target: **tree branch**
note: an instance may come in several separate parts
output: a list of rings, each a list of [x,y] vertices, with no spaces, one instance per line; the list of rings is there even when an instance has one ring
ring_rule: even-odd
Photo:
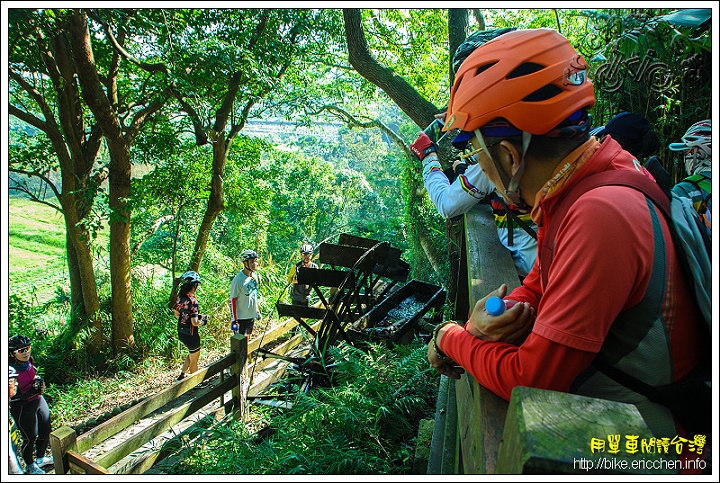
[[[423,128],[435,120],[434,114],[441,113],[440,109],[420,95],[413,87],[391,69],[381,65],[371,53],[364,34],[360,9],[343,9],[346,37],[350,63],[360,75],[386,92],[391,98],[419,127]]]
[[[173,214],[163,216],[155,221],[140,237],[134,246],[131,251],[131,257],[135,256],[143,243],[159,229],[163,224],[175,219]]]
[[[99,14],[96,9],[91,9],[87,12],[89,16],[101,24],[110,42],[116,51],[126,59],[144,70],[151,72],[161,72],[166,74],[170,74],[170,70],[165,63],[154,63],[152,64],[141,61],[125,50],[123,46],[118,41],[112,32],[109,25]]]
[[[10,190],[18,191],[26,194],[34,201],[48,206],[56,210],[61,213],[63,213],[62,207],[40,198],[40,197],[30,191],[26,184],[22,184],[15,180],[16,184],[15,186],[9,186]],[[9,167],[9,172],[16,173],[30,177],[36,177],[41,179],[53,192],[57,200],[60,200],[60,193],[52,181],[46,176],[38,172],[27,171],[15,168]]]
[[[394,141],[393,142],[401,148],[409,158],[412,154],[408,145],[389,127],[377,119],[369,119],[366,121],[362,121],[347,111],[335,105],[324,105],[316,112],[310,114],[317,115],[324,111],[326,111],[338,118],[351,127],[370,128],[378,128]]]

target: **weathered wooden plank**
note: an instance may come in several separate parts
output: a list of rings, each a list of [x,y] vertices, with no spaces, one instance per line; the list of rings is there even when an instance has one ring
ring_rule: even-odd
[[[485,474],[494,472],[503,431],[508,403],[477,383],[473,376],[466,373],[455,384],[457,395],[457,412],[463,416],[458,419],[459,451],[462,455],[463,474]],[[519,280],[510,252],[500,243],[490,205],[480,204],[465,214],[465,241],[467,253],[469,300],[469,310],[471,311],[476,302],[503,283],[507,284],[510,290],[519,285]]]
[[[291,350],[301,344],[305,339],[302,334],[297,334],[271,351],[274,353],[280,355],[286,355]],[[265,356],[262,360],[254,364],[250,365],[250,371],[254,371],[256,373],[262,370],[278,359],[271,356]],[[320,320],[310,327],[316,330],[322,322]]]
[[[196,412],[237,385],[236,377],[231,377],[219,384],[208,389],[181,406],[166,413],[156,421],[116,446],[112,449],[95,460],[96,464],[108,468],[144,444],[158,436],[190,415]]]
[[[155,463],[164,459],[177,450],[176,446],[167,442],[182,438],[189,437],[191,441],[197,438],[194,434],[197,434],[194,428],[200,421],[193,422],[186,418],[178,427],[174,427],[171,432],[167,432],[163,435],[165,439],[159,438],[150,443],[151,448],[146,449],[149,445],[145,443],[145,447],[141,449],[141,453],[136,455],[131,455],[132,460],[125,462],[122,467],[116,468],[111,468],[114,474],[142,474],[150,471]],[[229,405],[223,405],[208,411],[208,407],[202,409],[205,415],[201,418],[206,420],[211,419],[218,421],[224,418],[228,413]],[[176,433],[179,427],[180,432]]]
[[[247,336],[240,334],[235,334],[230,338],[231,346],[231,352],[234,356],[235,361],[231,368],[231,373],[238,376],[237,384],[232,388],[232,400],[236,402],[234,419],[246,421],[248,414],[248,406],[246,397],[249,384],[246,365],[248,354],[248,345]]]
[[[419,423],[416,441],[415,454],[413,461],[412,474],[419,475],[427,474],[427,468],[429,460],[434,421],[430,419],[422,419]]]
[[[502,283],[506,283],[510,291],[521,284],[510,253],[500,242],[498,236],[490,205],[484,204],[479,204],[465,214],[466,244],[468,260],[468,283],[472,296],[470,303],[470,311],[479,299],[483,298],[491,291],[496,289]]]
[[[71,428],[67,426],[63,426],[50,433],[50,444],[54,462],[55,474],[67,474],[70,469],[66,455],[69,451],[73,450],[77,451],[77,436],[75,431]]]
[[[255,351],[259,348],[261,343],[266,345],[286,334],[291,329],[298,325],[297,321],[293,319],[288,319],[288,320],[263,335],[253,337],[248,344],[248,352],[249,354]],[[255,331],[257,335],[257,327]]]
[[[302,306],[289,304],[280,304],[276,304],[276,308],[280,317],[298,317],[302,319],[321,319],[325,317],[328,309],[323,307]],[[294,322],[297,326],[297,321]]]
[[[614,474],[625,473],[654,475],[672,473],[666,464],[651,463],[662,458],[661,454],[640,451],[640,440],[653,438],[652,434],[635,405],[572,394],[526,387],[516,387],[513,391],[506,419],[502,445],[495,470],[496,474],[589,474]],[[635,454],[625,451],[625,435],[638,436],[638,450]],[[619,435],[622,439],[617,453],[608,452],[608,435]],[[593,452],[591,446],[592,438],[605,441],[606,446],[603,452]],[[588,471],[588,464],[594,465]]]
[[[398,265],[399,261],[399,250],[390,248],[387,244],[379,246],[372,251],[368,253],[368,249],[345,245],[339,245],[327,243],[320,244],[320,262],[334,267],[339,266],[349,268],[357,268],[365,272],[377,272],[380,267],[383,271],[386,267],[392,267]]]
[[[123,412],[78,437],[76,452],[82,453],[111,437],[135,422],[185,393],[193,388],[204,379],[209,378],[227,368],[235,361],[236,355],[231,353],[183,380],[175,383],[166,389],[157,394],[142,401]]]
[[[277,360],[277,368],[268,376],[250,386],[247,393],[248,397],[259,395],[273,383],[285,376],[287,366],[290,364],[285,361]]]
[[[314,285],[320,287],[338,287],[349,277],[348,281],[346,285],[354,285],[354,273],[346,270],[337,270],[326,268],[320,268],[298,267],[297,274],[298,283],[310,285]]]
[[[457,401],[457,412],[464,416],[458,420],[459,445],[462,456],[464,474],[483,474],[492,473],[495,467],[503,431],[508,403],[487,389],[479,385],[471,375],[465,372],[456,383]]]
[[[455,387],[456,381],[445,376],[441,376],[437,398],[433,432],[427,469],[427,474],[458,474],[459,470],[458,457],[458,442],[457,431],[458,425],[455,394]]]
[[[68,464],[72,471],[77,474],[95,475],[104,474],[110,474],[107,469],[86,458],[82,455],[71,450],[70,449],[67,453]],[[57,468],[56,473],[57,475]]]

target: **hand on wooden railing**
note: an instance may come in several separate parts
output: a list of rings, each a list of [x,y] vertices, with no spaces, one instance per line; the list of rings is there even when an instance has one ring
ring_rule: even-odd
[[[499,315],[490,315],[485,307],[485,303],[490,297],[495,296],[502,298],[506,295],[508,286],[503,284],[498,288],[477,302],[466,327],[467,331],[476,337],[485,340],[489,340],[519,345],[523,342],[532,329],[536,314],[535,309],[525,302],[518,302],[514,304]]]
[[[442,330],[445,325],[456,322],[450,321],[443,324],[439,324],[434,331],[428,346],[428,360],[434,369],[441,374],[454,379],[459,379],[465,370],[437,348],[436,338],[439,330]]]

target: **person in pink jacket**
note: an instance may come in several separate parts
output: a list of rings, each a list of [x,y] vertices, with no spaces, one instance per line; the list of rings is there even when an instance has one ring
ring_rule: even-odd
[[[526,386],[574,393],[635,404],[657,438],[683,433],[668,409],[608,377],[596,365],[601,359],[620,371],[630,373],[654,387],[681,380],[700,364],[702,342],[701,319],[693,293],[679,265],[680,261],[665,218],[641,192],[625,186],[604,186],[584,192],[563,217],[554,240],[552,263],[545,267],[540,256],[521,286],[508,294],[504,284],[478,302],[466,323],[447,322],[438,326],[428,347],[429,362],[440,373],[456,379],[466,370],[482,385],[508,401],[515,386]],[[542,247],[546,231],[566,191],[586,177],[603,171],[618,170],[648,176],[638,161],[609,136],[601,142],[590,136],[591,118],[588,111],[595,103],[593,86],[587,76],[587,65],[564,36],[548,28],[511,31],[477,48],[461,65],[451,91],[444,130],[460,129],[460,135],[469,138],[478,156],[478,163],[503,196],[518,207],[528,209],[538,227],[538,247]],[[500,316],[490,316],[483,306],[486,300],[493,295],[517,302]],[[654,239],[662,236],[659,250]]]

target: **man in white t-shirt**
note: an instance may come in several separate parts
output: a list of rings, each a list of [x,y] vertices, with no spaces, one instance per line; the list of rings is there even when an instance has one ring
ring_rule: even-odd
[[[256,273],[258,266],[258,256],[256,252],[252,250],[244,250],[240,256],[244,267],[232,280],[230,291],[231,317],[231,329],[236,334],[241,333],[249,337],[252,332],[255,320],[261,318],[258,305],[258,278]]]

